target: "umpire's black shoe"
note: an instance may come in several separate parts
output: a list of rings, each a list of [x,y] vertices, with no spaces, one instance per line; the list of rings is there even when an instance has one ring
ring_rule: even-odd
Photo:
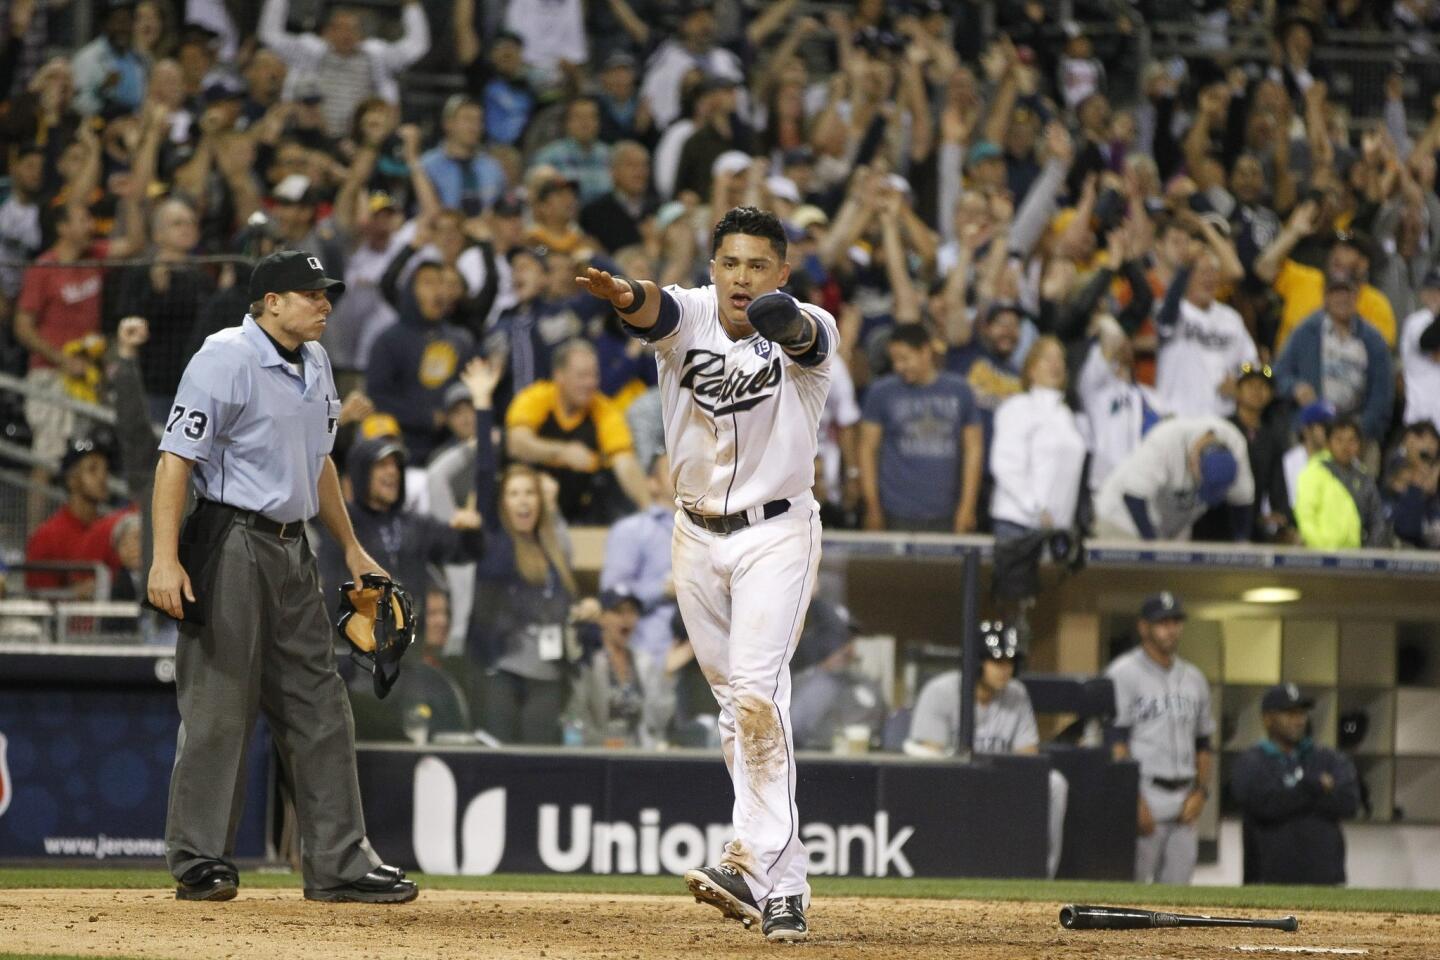
[[[221,861],[209,860],[198,864],[186,871],[178,881],[176,892],[176,900],[203,901],[221,901],[233,899],[238,891],[238,876],[234,869]]]
[[[689,870],[684,876],[687,886],[697,902],[709,904],[718,908],[726,918],[740,921],[748,929],[763,916],[752,895],[744,877],[738,869],[726,862],[717,866]]]
[[[350,884],[329,888],[305,888],[304,893],[305,899],[325,902],[402,903],[413,901],[418,895],[418,886],[412,881],[405,879],[403,870],[383,864]]]
[[[790,896],[773,897],[766,901],[763,912],[762,931],[768,941],[775,942],[798,942],[808,939],[808,927],[804,912],[803,899],[799,894]]]

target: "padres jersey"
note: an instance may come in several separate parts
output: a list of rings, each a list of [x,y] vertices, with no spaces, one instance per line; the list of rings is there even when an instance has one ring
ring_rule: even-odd
[[[1105,672],[1115,686],[1116,711],[1115,726],[1129,729],[1129,751],[1140,766],[1142,777],[1175,780],[1194,777],[1196,773],[1195,759],[1197,738],[1213,736],[1216,728],[1211,711],[1208,681],[1197,667],[1177,656],[1168,671],[1137,646],[1112,662]]]
[[[1244,362],[1258,362],[1257,349],[1240,315],[1232,308],[1217,301],[1204,309],[1184,299],[1175,323],[1158,327],[1160,343],[1156,379],[1157,390],[1166,409],[1179,416],[1225,416],[1234,410],[1234,402],[1220,395],[1219,386]]]
[[[1008,754],[1037,747],[1039,742],[1037,726],[1028,693],[1020,681],[1013,679],[986,704],[976,702],[973,749],[976,754]],[[934,676],[920,691],[912,716],[910,740],[941,745],[951,754],[955,751],[961,700],[961,674],[957,669]]]
[[[709,285],[692,290],[670,285],[663,290],[679,307],[678,320],[662,318],[651,330],[637,331],[656,346],[665,435],[679,505],[697,513],[719,516],[749,510],[776,499],[801,497],[813,487],[818,429],[830,383],[831,351],[839,339],[834,319],[825,310],[803,302],[799,305],[818,325],[818,336],[824,338],[823,356],[816,365],[803,365],[757,333],[736,342],[725,331],[720,320],[715,287]]]

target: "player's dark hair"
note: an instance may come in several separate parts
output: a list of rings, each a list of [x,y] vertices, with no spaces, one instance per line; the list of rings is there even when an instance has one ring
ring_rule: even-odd
[[[1358,419],[1352,416],[1338,417],[1327,425],[1326,436],[1327,440],[1339,432],[1348,430],[1363,438],[1363,433]]]
[[[725,236],[735,234],[754,236],[768,240],[779,258],[784,261],[787,250],[787,240],[784,228],[780,221],[773,213],[749,206],[732,208],[716,223],[712,239],[712,256],[717,252]]]
[[[1418,436],[1429,437],[1440,441],[1440,432],[1434,423],[1429,420],[1421,420],[1410,424],[1405,427],[1402,434],[1402,438],[1408,438],[1412,436]]]
[[[933,342],[929,332],[922,323],[912,323],[897,324],[891,331],[888,343],[902,345],[917,351],[932,347]]]

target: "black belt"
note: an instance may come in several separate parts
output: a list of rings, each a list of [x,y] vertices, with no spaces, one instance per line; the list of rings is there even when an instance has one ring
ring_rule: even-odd
[[[230,515],[230,522],[272,535],[283,541],[304,537],[305,521],[277,522],[259,513],[235,507],[216,501],[201,499],[198,509],[212,510]]]
[[[1194,777],[1186,778],[1171,779],[1163,778],[1153,778],[1148,778],[1152,784],[1163,789],[1174,791],[1191,787],[1194,783]]]
[[[750,521],[745,512],[722,515],[703,515],[685,509],[685,513],[692,522],[712,533],[723,535],[728,535],[750,525]],[[768,520],[784,514],[791,505],[787,498],[767,502],[762,508],[763,518]]]

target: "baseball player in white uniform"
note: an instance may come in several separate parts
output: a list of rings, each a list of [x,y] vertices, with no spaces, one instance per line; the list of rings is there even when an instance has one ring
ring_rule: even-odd
[[[734,784],[734,836],[720,864],[687,872],[684,880],[698,901],[711,904],[748,927],[758,920],[768,940],[791,941],[807,939],[807,852],[798,835],[800,820],[795,802],[796,770],[789,714],[791,683],[789,668],[816,580],[820,551],[819,508],[812,495],[818,424],[830,384],[831,357],[839,338],[833,317],[778,290],[789,277],[784,228],[772,214],[745,206],[730,210],[716,225],[712,241],[711,285],[692,290],[627,279],[590,268],[577,284],[615,307],[628,331],[656,346],[665,435],[678,504],[672,549],[677,600],[698,662],[719,702],[723,753]]]
[[[1116,760],[1133,758],[1141,768],[1135,879],[1140,883],[1189,884],[1198,854],[1197,822],[1209,797],[1216,726],[1211,710],[1209,685],[1200,669],[1177,655],[1186,615],[1178,597],[1167,591],[1145,599],[1137,626],[1141,644],[1112,662],[1104,673],[1114,682],[1116,713],[1109,737]]]
[[[975,686],[974,754],[1039,754],[1039,736],[1033,706],[1024,685],[1014,678],[1024,658],[1017,628],[998,620],[981,622],[976,633],[981,670]],[[920,690],[911,717],[911,727],[903,748],[906,754],[919,757],[950,756],[957,752],[958,729],[962,698],[960,670],[949,670],[932,677]],[[1068,780],[1056,769],[1049,770],[1047,876],[1055,878],[1062,852],[1064,823],[1068,802]]]

